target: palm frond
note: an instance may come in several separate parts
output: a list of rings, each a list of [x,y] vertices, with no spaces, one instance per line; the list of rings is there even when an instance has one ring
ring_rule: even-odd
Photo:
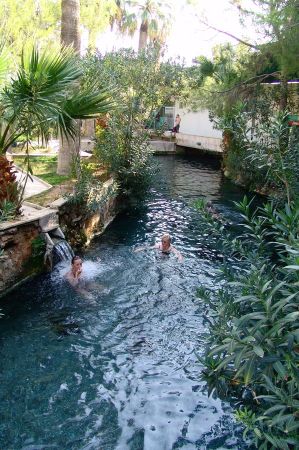
[[[70,138],[74,140],[76,137],[78,133],[78,126],[75,120],[64,110],[62,110],[59,114],[56,119],[53,123],[53,126],[57,131],[60,136],[68,138],[66,139],[68,140]]]
[[[7,75],[8,69],[8,57],[5,53],[4,49],[1,49],[0,54],[0,85],[4,81]]]
[[[101,89],[95,84],[82,88],[79,82],[83,73],[76,56],[71,48],[66,47],[59,53],[52,55],[46,52],[40,53],[35,47],[29,53],[23,52],[20,67],[15,77],[8,86],[4,88],[1,94],[1,110],[0,153],[4,152],[15,136],[25,133],[28,138],[34,134],[42,137],[47,140],[50,129],[56,129],[63,136],[75,138],[78,128],[76,120],[95,117],[102,113],[110,111],[115,105],[112,99],[113,92]]]
[[[20,96],[20,99],[28,101],[46,98],[53,95],[57,96],[61,95],[62,91],[78,79],[83,74],[77,62],[76,57],[73,51],[70,47],[65,47],[60,52],[53,55],[46,52],[41,53],[34,47],[30,53],[23,52],[21,65],[12,86],[12,91],[16,99]]]
[[[66,114],[75,119],[85,119],[97,117],[101,114],[106,113],[110,111],[116,107],[116,103],[112,98],[112,92],[108,92],[104,89],[100,90],[94,90],[90,88],[82,91],[82,90],[67,98],[63,107]]]

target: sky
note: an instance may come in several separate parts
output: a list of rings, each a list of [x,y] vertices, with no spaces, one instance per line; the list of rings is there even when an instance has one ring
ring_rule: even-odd
[[[172,5],[174,16],[174,22],[172,30],[167,40],[168,51],[168,55],[172,57],[180,56],[185,59],[186,64],[190,65],[195,57],[201,55],[211,57],[213,47],[219,43],[230,42],[237,46],[237,41],[232,39],[225,35],[214,31],[208,28],[199,22],[199,17],[205,16],[209,24],[221,29],[229,32],[241,38],[248,38],[252,43],[256,37],[252,26],[243,27],[240,23],[237,9],[230,4],[229,0],[197,0],[198,5],[196,8],[186,5],[186,0],[165,0]],[[99,37],[97,42],[100,51],[104,53],[108,51],[122,47],[132,47],[137,49],[138,45],[138,34],[133,38],[121,36],[117,37],[115,32],[108,30]],[[242,0],[246,2],[250,4],[250,0]]]
[[[199,22],[200,17],[205,17],[206,21],[211,25],[222,30],[227,31],[241,38],[249,37],[253,41],[255,37],[253,27],[245,27],[240,24],[239,15],[236,7],[232,6],[228,0],[198,0],[198,8],[182,6],[183,0],[177,0],[175,25],[169,39],[168,47],[171,55],[175,55],[175,52],[185,57],[187,63],[190,64],[195,56],[203,55],[208,57],[212,57],[212,50],[215,45],[230,41],[234,45],[238,45],[237,41],[223,34],[210,29]]]

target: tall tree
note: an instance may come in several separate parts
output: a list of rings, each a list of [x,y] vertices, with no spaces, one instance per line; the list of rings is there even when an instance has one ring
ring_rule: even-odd
[[[145,48],[148,42],[157,42],[161,44],[165,43],[166,37],[170,30],[170,26],[172,19],[170,4],[168,2],[156,0],[116,0],[118,10],[115,16],[115,19],[121,32],[133,35],[138,29],[139,33],[139,51]]]
[[[80,0],[61,0],[61,46],[72,46],[77,54],[79,55],[80,51],[80,28],[79,30],[80,23]],[[78,160],[80,151],[80,124],[78,120],[76,134],[72,138],[68,138],[60,133],[59,142],[59,149],[58,158],[57,173],[61,175],[66,175],[70,174],[73,165]]]
[[[80,0],[61,0],[61,44],[64,46],[73,46],[74,50],[79,54],[80,50],[80,4]]]
[[[60,0],[23,0],[22,2],[15,0],[0,1],[0,30],[2,43],[9,49],[13,56],[19,59],[25,43],[28,47],[37,41],[39,48],[49,48],[53,51],[57,51],[59,47]]]
[[[168,7],[167,3],[154,0],[147,0],[142,3],[137,3],[136,6],[139,10],[139,16],[141,21],[139,29],[139,45],[138,47],[139,51],[145,48],[148,42],[148,38],[151,41],[155,40],[160,43],[164,43],[166,35],[169,30],[168,24],[170,20],[170,14],[166,12]]]
[[[248,2],[241,0],[230,0],[238,9],[240,13],[240,18],[244,25],[246,20],[250,19],[256,28],[258,44],[247,41],[225,30],[220,29],[213,26],[204,19],[199,17],[199,21],[211,29],[224,34],[236,40],[250,49],[254,51],[252,61],[256,65],[257,71],[257,75],[261,75],[269,70],[270,64],[275,70],[275,76],[281,78],[280,89],[281,94],[280,98],[279,107],[282,111],[286,109],[288,105],[288,96],[289,92],[288,79],[299,77],[299,0],[252,0]]]
[[[299,50],[299,0],[252,0],[253,5],[257,7],[250,9],[244,7],[242,0],[232,0],[237,6],[243,19],[250,18],[257,28],[257,30],[266,43],[258,47],[261,52],[271,54],[279,69],[281,84],[280,110],[285,110],[288,103],[288,79],[293,77],[298,78],[299,74],[299,62],[298,58]]]

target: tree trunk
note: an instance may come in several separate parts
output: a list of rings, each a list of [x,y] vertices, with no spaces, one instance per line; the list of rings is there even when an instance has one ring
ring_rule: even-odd
[[[79,28],[80,24],[80,0],[61,0],[61,44],[67,46],[71,45],[78,54],[80,53],[80,32]]]
[[[139,53],[142,49],[146,48],[148,36],[148,23],[149,22],[145,21],[140,24],[139,38],[139,45],[138,49]]]
[[[57,173],[60,175],[70,175],[71,173],[78,176],[80,171],[79,169],[80,157],[80,130],[79,121],[77,121],[78,128],[75,139],[68,137],[59,135],[59,145],[58,162]]]
[[[222,134],[222,143],[221,145],[223,152],[222,168],[224,172],[225,176],[229,176],[229,167],[227,167],[227,160],[229,152],[233,152],[233,135],[232,131],[225,129]]]
[[[80,32],[79,28],[80,20],[80,0],[61,0],[61,9],[62,13],[61,18],[61,45],[68,46],[73,46],[74,49],[79,55],[80,51]],[[73,166],[78,161],[80,148],[80,127],[78,122],[78,132],[76,138],[74,139],[59,136],[59,148],[57,172],[60,175],[70,175]]]

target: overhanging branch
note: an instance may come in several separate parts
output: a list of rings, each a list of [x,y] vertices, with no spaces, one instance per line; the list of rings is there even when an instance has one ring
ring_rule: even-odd
[[[238,88],[242,87],[246,88],[257,82],[261,83],[262,81],[270,76],[280,75],[280,71],[275,71],[275,72],[259,75],[250,78],[233,86],[230,88],[220,91],[209,90],[204,88],[200,88],[203,90],[212,94],[223,94],[228,93]],[[254,83],[249,83],[252,82]]]
[[[199,19],[202,24],[215,31],[226,35],[249,47],[254,49],[259,50],[259,47],[244,40],[228,32],[217,28],[209,24],[205,20],[201,19]]]

